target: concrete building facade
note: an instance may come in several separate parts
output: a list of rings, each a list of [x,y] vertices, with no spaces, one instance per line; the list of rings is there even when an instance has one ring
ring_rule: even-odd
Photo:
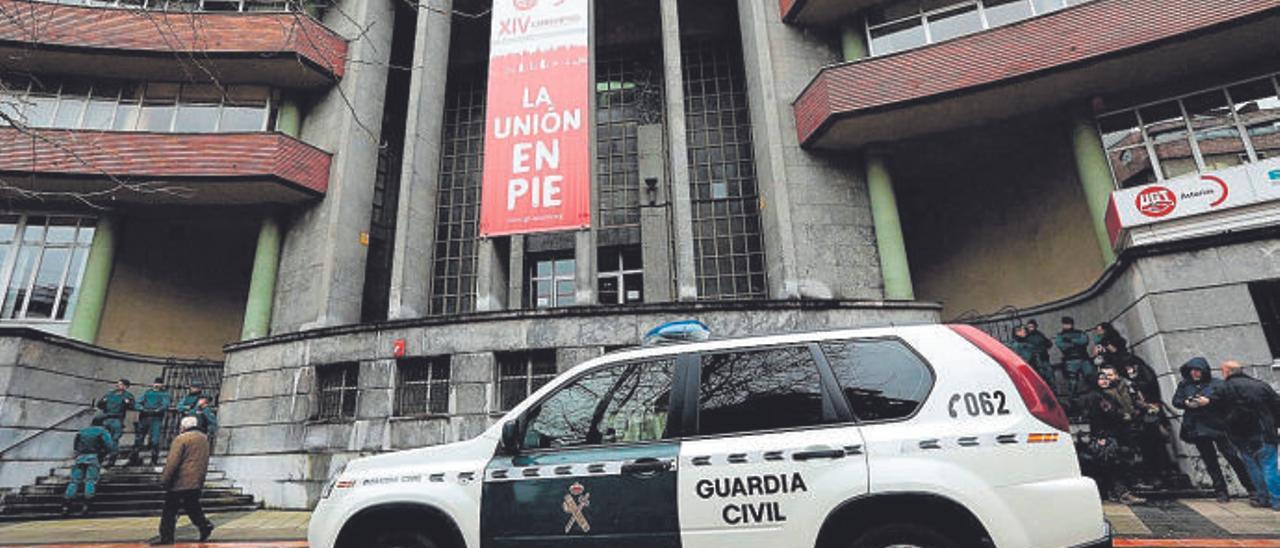
[[[1006,339],[1008,324],[1035,316],[1048,327],[1063,313],[1087,323],[1114,320],[1172,393],[1177,367],[1190,355],[1241,359],[1270,380],[1280,341],[1280,267],[1273,259],[1280,208],[1257,191],[1250,202],[1128,225],[1112,218],[1128,188],[1172,187],[1235,168],[1279,177],[1278,0],[617,0],[593,5],[592,225],[589,230],[482,238],[479,229],[490,11],[493,0],[337,0],[329,4],[229,2],[91,6],[0,0],[26,18],[0,24],[6,94],[16,106],[0,134],[0,171],[13,195],[0,222],[6,322],[80,340],[68,347],[181,358],[171,362],[136,355],[136,370],[198,357],[223,362],[216,460],[231,478],[273,507],[308,508],[338,465],[363,454],[443,443],[473,436],[557,372],[613,349],[637,344],[645,330],[665,321],[696,317],[720,336],[952,320],[973,322]],[[71,430],[84,417],[53,425],[0,423],[20,444],[58,449],[31,439]],[[20,484],[52,457],[45,453],[32,466],[0,468],[0,487]],[[1194,453],[1178,447],[1188,471],[1198,466]]]

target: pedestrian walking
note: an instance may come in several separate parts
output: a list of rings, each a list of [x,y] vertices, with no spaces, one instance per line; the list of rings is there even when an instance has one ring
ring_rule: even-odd
[[[104,415],[104,427],[111,435],[115,448],[122,441],[123,427],[127,412],[136,409],[136,398],[128,390],[131,384],[128,379],[121,378],[116,383],[115,387],[109,392],[98,400],[96,406]],[[119,452],[114,448],[106,461],[105,466],[110,467],[114,466]]]
[[[206,478],[210,454],[208,439],[205,434],[197,429],[198,419],[192,416],[181,418],[180,425],[181,433],[174,439],[170,447],[161,479],[165,497],[159,528],[160,538],[152,545],[172,545],[174,541],[177,513],[180,507],[199,531],[201,543],[209,538],[215,527],[204,514],[200,504],[200,497]]]
[[[1232,444],[1239,448],[1257,491],[1257,497],[1254,501],[1254,506],[1267,507],[1280,511],[1280,471],[1277,466],[1277,445],[1280,441],[1280,435],[1277,431],[1277,418],[1280,414],[1280,395],[1267,383],[1249,376],[1245,373],[1242,365],[1236,361],[1225,361],[1220,365],[1224,379],[1221,389],[1214,391],[1226,408],[1228,434]]]
[[[1088,380],[1093,377],[1096,370],[1089,356],[1090,339],[1086,333],[1075,328],[1075,322],[1072,317],[1066,316],[1061,319],[1062,330],[1055,336],[1055,345],[1062,354],[1064,372],[1067,379],[1068,393],[1072,399],[1078,398],[1083,390],[1089,389]]]
[[[157,465],[165,415],[171,405],[171,397],[164,384],[163,378],[158,377],[153,380],[152,388],[144,393],[138,404],[139,419],[135,426],[135,440],[133,454],[130,459],[130,464],[135,465],[141,464],[141,452],[145,448],[150,450],[151,458],[150,462],[152,466]]]
[[[63,515],[69,515],[72,511],[72,506],[76,498],[78,490],[83,489],[83,502],[79,511],[80,515],[87,514],[91,503],[96,493],[96,485],[100,477],[101,460],[116,452],[116,441],[103,426],[106,419],[105,415],[99,414],[92,419],[90,426],[82,429],[77,433],[73,443],[73,448],[76,454],[75,460],[71,468],[70,481],[64,493],[64,501],[61,511]]]
[[[1209,362],[1204,357],[1193,357],[1180,368],[1182,379],[1176,390],[1172,404],[1183,412],[1180,439],[1195,446],[1201,456],[1211,480],[1218,501],[1224,503],[1230,500],[1227,483],[1218,459],[1219,454],[1226,459],[1252,500],[1256,495],[1249,471],[1237,450],[1228,439],[1224,406],[1219,403],[1214,393],[1222,388],[1223,380],[1213,378]]]
[[[188,387],[188,392],[177,405],[177,410],[179,417],[194,416],[196,413],[196,408],[199,401],[204,396],[203,391],[203,383],[198,380],[193,380]]]

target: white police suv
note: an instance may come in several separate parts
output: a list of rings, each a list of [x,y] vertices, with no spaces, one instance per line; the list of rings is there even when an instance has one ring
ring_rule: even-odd
[[[1026,364],[997,341],[972,327],[934,325],[812,333],[663,345],[613,353],[578,366],[543,387],[476,440],[354,460],[330,482],[310,521],[309,542],[313,548],[387,547],[444,548],[580,548],[1002,547],[1038,548],[1112,546],[1094,483],[1080,474],[1065,415],[1046,385]]]

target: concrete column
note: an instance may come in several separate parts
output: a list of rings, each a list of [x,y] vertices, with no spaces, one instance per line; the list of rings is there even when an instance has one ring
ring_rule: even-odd
[[[507,272],[512,274],[508,276],[507,308],[514,310],[524,308],[525,298],[525,254],[524,250],[525,236],[516,235],[510,238],[509,245],[508,267]]]
[[[98,218],[93,239],[80,284],[79,293],[69,328],[68,334],[70,338],[89,343],[95,343],[100,325],[115,257],[117,221],[112,215]]]
[[[660,124],[650,124],[637,127],[639,173],[641,184],[641,215],[640,222],[642,263],[644,267],[644,296],[646,302],[670,302],[672,298],[671,224],[669,215],[670,207],[664,145],[664,127]],[[650,182],[654,183],[652,194],[649,190]]]
[[[863,19],[859,17],[846,21],[841,29],[841,40],[842,54],[845,61],[855,61],[869,56],[869,50],[866,38],[866,28]]]
[[[392,261],[388,319],[422,317],[430,312],[429,290],[432,272],[440,155],[446,97],[445,84],[448,72],[452,0],[426,0],[427,9],[418,9],[416,43],[410,87],[411,107],[408,112],[395,236]]]
[[[588,66],[589,80],[592,84],[592,91],[589,96],[589,125],[588,156],[591,167],[589,171],[590,185],[589,209],[593,218],[588,229],[578,231],[575,235],[574,251],[575,259],[575,306],[590,306],[596,304],[597,258],[597,247],[599,219],[598,169],[597,160],[597,130],[596,119],[598,95],[595,91],[596,73],[596,47],[595,2],[589,2],[588,7],[589,35],[589,61]]]
[[[868,188],[884,286],[884,298],[891,300],[914,300],[914,295],[909,266],[896,199],[885,153],[881,150],[870,148],[865,155]]]
[[[495,311],[507,309],[509,276],[508,263],[510,237],[484,238],[478,242],[477,272],[477,292],[476,311]],[[519,277],[518,272],[515,277]]]
[[[277,111],[276,124],[276,131],[295,138],[299,137],[301,128],[301,112],[300,107],[296,99],[288,97],[282,97]]]
[[[1115,189],[1114,181],[1102,142],[1092,116],[1085,109],[1073,113],[1070,123],[1071,139],[1078,177],[1082,186],[1096,236],[1105,266],[1109,265],[1115,261],[1116,257],[1106,225],[1105,217],[1111,194]]]
[[[281,248],[281,230],[279,221],[269,213],[262,220],[256,248],[242,330],[241,341],[269,336],[271,316]]]
[[[677,0],[661,0],[660,5],[663,54],[664,58],[665,108],[670,176],[672,231],[674,235],[674,265],[676,299],[682,301],[695,301],[698,297],[695,262],[687,137],[680,29]]]

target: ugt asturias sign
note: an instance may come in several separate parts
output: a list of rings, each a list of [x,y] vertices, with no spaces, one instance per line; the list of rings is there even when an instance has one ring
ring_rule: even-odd
[[[487,105],[484,172],[482,187],[480,230],[483,236],[492,236],[584,228],[590,226],[590,201],[589,92],[588,0],[494,0]]]

